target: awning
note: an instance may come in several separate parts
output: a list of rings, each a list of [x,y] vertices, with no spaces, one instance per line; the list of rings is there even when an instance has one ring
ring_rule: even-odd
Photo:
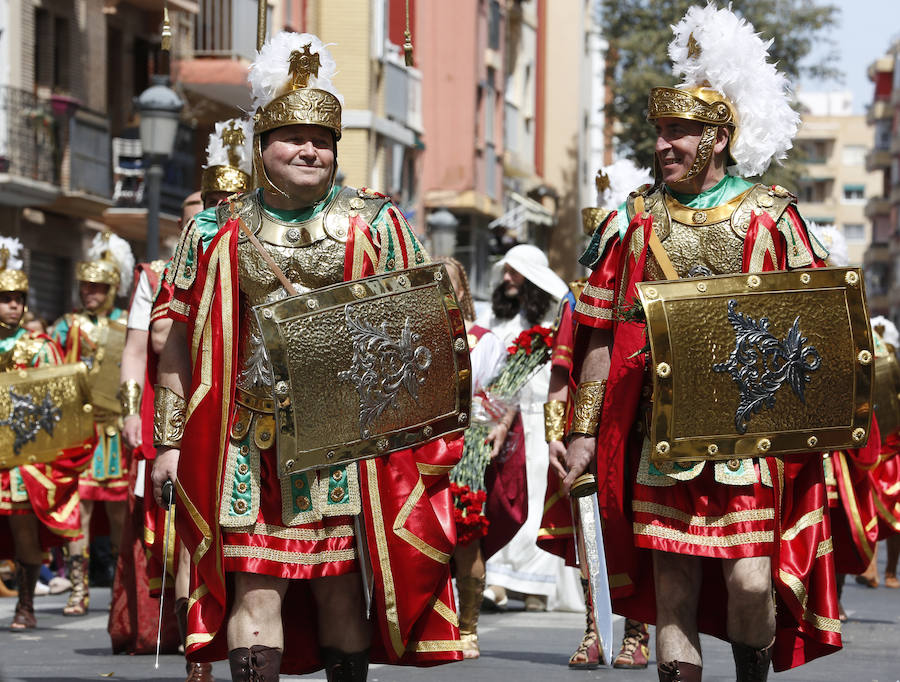
[[[513,230],[518,230],[527,223],[549,226],[555,225],[556,220],[554,214],[538,202],[515,192],[510,192],[507,194],[509,209],[503,214],[488,224],[490,228],[503,227]]]

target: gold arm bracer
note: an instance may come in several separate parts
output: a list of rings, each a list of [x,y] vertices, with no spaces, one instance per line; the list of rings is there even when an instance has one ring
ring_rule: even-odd
[[[576,391],[573,413],[573,420],[569,435],[577,435],[596,436],[598,430],[606,384],[606,380],[601,381],[586,381],[579,384]]]
[[[186,412],[186,400],[177,394],[172,389],[158,384],[155,388],[154,415],[154,445],[158,447],[165,447],[180,448],[185,424]]]
[[[136,380],[130,379],[121,383],[119,391],[119,398],[122,409],[122,417],[134,416],[140,414],[141,400],[141,389],[140,385]]]
[[[564,401],[557,400],[554,400],[543,403],[544,415],[545,441],[548,443],[555,441],[563,441],[565,434],[565,417],[566,405]]]

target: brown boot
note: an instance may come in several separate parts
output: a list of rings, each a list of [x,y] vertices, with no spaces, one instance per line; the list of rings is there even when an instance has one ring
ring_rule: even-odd
[[[658,664],[658,677],[660,682],[700,682],[702,679],[702,667],[689,663],[678,661],[672,661]]]
[[[586,628],[581,642],[568,661],[568,668],[573,669],[593,670],[597,668],[604,659],[596,629],[592,602],[590,593],[589,580],[581,578],[585,604]]]
[[[33,605],[34,593],[40,570],[40,564],[26,564],[16,561],[16,578],[18,590],[18,597],[13,620],[10,626],[10,630],[17,631],[36,628],[36,620]]]
[[[185,666],[187,677],[185,682],[214,682],[214,677],[212,673],[212,665],[209,663],[199,663],[186,661]],[[188,600],[185,598],[180,598],[175,601],[175,613],[182,645],[185,651],[187,646],[186,639],[188,631],[187,626],[187,620]]]
[[[233,682],[278,682],[282,655],[281,649],[256,645],[249,649],[245,648],[239,648],[229,651],[228,657]]]
[[[736,669],[736,682],[766,682],[771,659],[772,645],[762,648],[756,648],[738,643],[732,643],[732,648]]]
[[[471,576],[457,577],[457,588],[459,596],[459,627],[464,659],[474,659],[480,656],[477,631],[478,620],[483,597],[485,582],[485,577],[478,578]]]
[[[212,673],[212,664],[208,663],[198,663],[186,662],[186,669],[187,675],[186,682],[214,682],[214,677]]]
[[[88,612],[89,598],[88,572],[89,558],[88,551],[86,548],[81,556],[70,556],[67,560],[68,575],[72,583],[72,588],[66,605],[63,610],[63,616],[83,616]]]
[[[620,669],[644,669],[648,667],[649,659],[649,632],[647,624],[631,619],[626,619],[624,634],[621,650],[614,660],[613,667]]]
[[[348,653],[332,648],[326,648],[321,649],[322,659],[325,666],[327,682],[366,682],[369,660],[369,650],[353,653]]]

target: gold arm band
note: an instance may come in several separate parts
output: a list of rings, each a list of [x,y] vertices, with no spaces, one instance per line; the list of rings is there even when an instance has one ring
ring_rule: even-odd
[[[180,448],[185,424],[186,408],[186,400],[167,387],[158,384],[155,388],[154,415],[154,446]]]
[[[140,414],[141,400],[141,388],[139,384],[136,380],[125,380],[120,386],[119,393],[119,398],[122,409],[122,417],[126,417]]]
[[[544,415],[545,441],[548,443],[555,441],[563,441],[565,434],[565,412],[566,406],[565,402],[558,400],[554,400],[543,403]]]
[[[601,381],[589,381],[580,383],[577,388],[574,402],[573,419],[570,435],[580,435],[596,436],[598,430],[606,384],[606,380]]]

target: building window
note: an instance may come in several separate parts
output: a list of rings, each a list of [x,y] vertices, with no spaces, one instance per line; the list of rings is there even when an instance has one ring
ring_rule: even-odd
[[[847,166],[863,166],[865,162],[866,147],[862,145],[845,145],[842,149],[842,165]]]
[[[859,202],[865,200],[865,189],[864,185],[846,184],[843,188],[843,200],[849,202]]]
[[[501,24],[500,7],[499,0],[490,0],[489,6],[488,27],[488,48],[495,50],[499,50],[500,46]]]
[[[860,243],[865,241],[865,228],[864,224],[854,223],[845,224],[843,228],[844,236],[848,242]]]

